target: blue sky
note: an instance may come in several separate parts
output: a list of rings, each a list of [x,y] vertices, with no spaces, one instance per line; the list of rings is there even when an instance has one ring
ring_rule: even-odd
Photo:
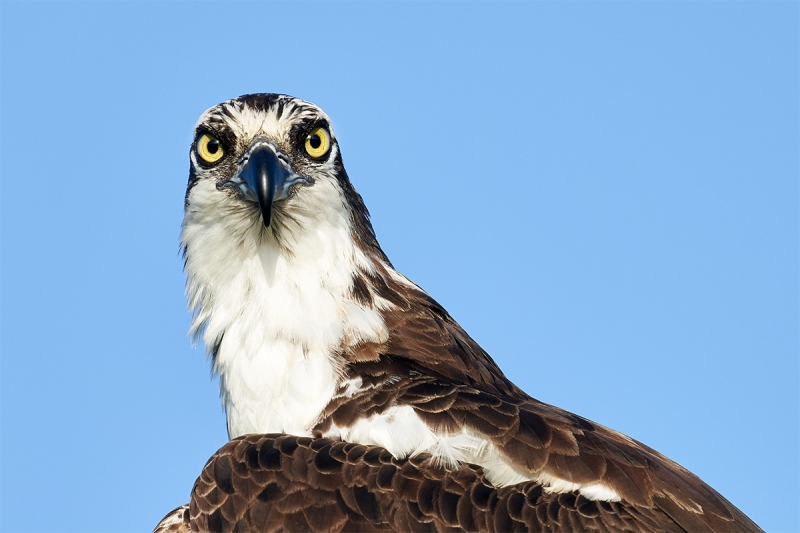
[[[201,112],[220,101],[250,92],[285,92],[319,104],[332,117],[350,177],[369,205],[380,242],[396,267],[431,293],[487,349],[511,378],[531,395],[627,433],[669,456],[702,477],[768,531],[799,531],[800,417],[798,332],[799,10],[797,2],[400,3],[4,2],[0,5],[1,344],[0,527],[3,531],[148,531],[168,510],[184,502],[206,459],[227,440],[224,417],[202,346],[190,347],[178,241],[193,125]]]

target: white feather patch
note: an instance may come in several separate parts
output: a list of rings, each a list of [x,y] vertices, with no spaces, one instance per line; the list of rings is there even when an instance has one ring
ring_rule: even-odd
[[[396,457],[403,458],[429,452],[444,468],[452,468],[461,463],[471,463],[483,467],[488,481],[499,487],[535,480],[542,483],[546,491],[559,493],[577,490],[589,500],[620,501],[620,495],[606,485],[598,483],[580,485],[542,472],[537,474],[521,470],[490,442],[478,434],[465,430],[456,434],[449,434],[433,430],[423,422],[410,406],[395,406],[381,414],[359,420],[354,425],[345,428],[333,426],[325,433],[326,437],[364,444],[377,445],[385,448]]]

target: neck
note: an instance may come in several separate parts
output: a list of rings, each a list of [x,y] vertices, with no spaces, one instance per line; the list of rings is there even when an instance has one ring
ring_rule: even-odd
[[[385,342],[388,334],[380,312],[371,305],[353,297],[353,282],[357,273],[374,270],[373,261],[353,240],[349,217],[339,217],[314,226],[315,231],[265,231],[259,224],[241,225],[246,234],[232,237],[228,220],[222,228],[211,224],[193,224],[188,212],[183,234],[186,255],[187,291],[195,314],[191,330],[195,336],[201,336],[213,360],[213,369],[220,377],[221,396],[228,420],[228,430],[231,438],[248,433],[286,432],[300,435],[309,434],[342,381],[344,364],[340,355],[346,347],[365,342]],[[275,239],[276,232],[292,242]]]

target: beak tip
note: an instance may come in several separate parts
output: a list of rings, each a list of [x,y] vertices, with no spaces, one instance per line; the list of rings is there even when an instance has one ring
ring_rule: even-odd
[[[262,220],[265,228],[269,228],[271,219],[272,204],[270,199],[269,203],[264,202],[260,202],[261,208]]]

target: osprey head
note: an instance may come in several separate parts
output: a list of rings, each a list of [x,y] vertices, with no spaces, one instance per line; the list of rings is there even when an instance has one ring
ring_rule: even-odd
[[[337,143],[327,115],[313,104],[286,95],[268,94],[253,94],[230,100],[209,109],[199,118],[190,152],[190,176],[186,196],[187,215],[194,209],[229,217],[236,211],[242,222],[258,220],[265,228],[286,223],[293,213],[305,216],[312,211],[318,215],[339,213],[349,209],[345,191],[352,189],[342,166]]]

